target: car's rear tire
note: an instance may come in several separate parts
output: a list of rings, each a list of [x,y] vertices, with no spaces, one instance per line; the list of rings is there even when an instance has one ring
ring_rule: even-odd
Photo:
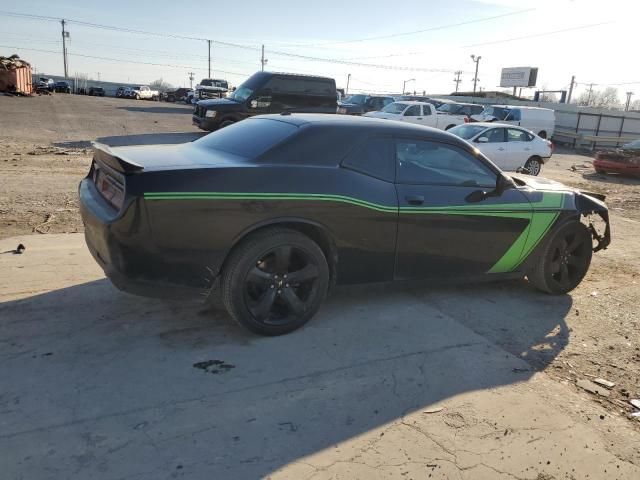
[[[557,295],[564,294],[576,288],[586,274],[589,268],[593,251],[592,237],[588,228],[578,221],[572,221],[559,228],[549,239],[545,244],[534,266],[527,276],[530,283],[536,288],[544,292]]]
[[[308,237],[297,231],[283,228],[272,228],[259,232],[243,241],[233,250],[225,264],[221,280],[221,291],[222,301],[229,314],[240,324],[254,333],[271,336],[289,333],[301,327],[317,312],[326,297],[329,284],[329,270],[326,259],[320,247]]]
[[[599,174],[604,174],[602,175],[606,174],[606,171],[598,168],[595,168],[595,172]]]
[[[532,176],[538,176],[542,168],[542,161],[540,157],[536,156],[533,156],[529,158],[525,164],[525,168],[527,168]]]
[[[545,139],[547,138],[547,132],[545,131],[540,131],[538,135],[540,138]]]

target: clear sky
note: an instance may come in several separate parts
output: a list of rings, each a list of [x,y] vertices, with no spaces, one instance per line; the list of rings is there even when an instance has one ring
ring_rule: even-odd
[[[165,37],[101,29],[70,22],[69,73],[86,73],[92,78],[120,82],[148,83],[161,77],[175,86],[189,86],[188,72],[193,71],[197,80],[207,76],[207,45],[205,41],[178,39],[168,35],[207,38],[246,47],[212,44],[212,77],[227,79],[234,86],[260,67],[260,44],[265,45],[268,70],[328,75],[344,88],[349,72],[351,76],[350,91],[401,91],[404,80],[414,79],[407,84],[407,89],[443,94],[455,90],[453,71],[463,70],[461,90],[471,90],[474,66],[470,54],[480,55],[479,86],[489,90],[498,88],[501,67],[539,66],[538,88],[566,89],[575,73],[579,92],[591,83],[615,85],[622,92],[636,89],[640,97],[640,63],[636,61],[640,2],[632,0],[464,0],[344,1],[245,0],[237,2],[191,1],[130,1],[24,0],[20,2],[1,2],[0,11],[40,15],[131,29],[163,33]],[[11,17],[0,14],[0,55],[16,53],[33,64],[40,73],[63,74],[60,22]],[[387,66],[391,69],[333,63],[320,59],[331,59]],[[312,60],[282,54],[316,57]]]

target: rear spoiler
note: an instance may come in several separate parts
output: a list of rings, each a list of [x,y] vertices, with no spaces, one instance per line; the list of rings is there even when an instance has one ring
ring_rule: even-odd
[[[92,142],[92,146],[94,150],[94,160],[95,160],[119,172],[126,174],[131,174],[141,172],[144,168],[144,167],[130,160],[126,160],[119,156],[107,145],[97,142]]]

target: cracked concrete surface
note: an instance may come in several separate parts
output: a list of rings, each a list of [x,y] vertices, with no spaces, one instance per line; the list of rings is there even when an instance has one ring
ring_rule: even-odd
[[[200,305],[139,298],[120,293],[108,283],[85,249],[82,235],[24,236],[0,241],[0,251],[10,250],[20,241],[28,247],[24,255],[0,255],[0,461],[5,479],[161,479],[168,478],[377,479],[640,479],[638,434],[626,421],[585,400],[580,394],[536,371],[525,360],[496,346],[484,332],[496,317],[505,316],[520,351],[534,351],[544,342],[549,362],[565,348],[571,337],[563,320],[572,307],[569,295],[545,303],[520,282],[472,287],[441,287],[436,292],[419,287],[377,286],[339,289],[315,319],[304,329],[282,338],[255,338],[231,323],[224,312],[206,310]],[[449,313],[451,301],[464,297],[465,313],[473,312],[476,325]],[[219,361],[234,368],[209,370],[192,367],[196,362]]]

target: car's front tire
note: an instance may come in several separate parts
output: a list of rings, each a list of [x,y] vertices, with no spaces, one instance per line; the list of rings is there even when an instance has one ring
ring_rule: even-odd
[[[527,276],[530,283],[538,289],[544,292],[558,295],[567,293],[577,287],[586,274],[589,268],[593,251],[592,237],[588,228],[578,221],[572,221],[559,228],[550,238],[543,247],[541,252],[534,266]]]
[[[529,158],[525,164],[525,168],[527,168],[532,176],[538,176],[542,168],[542,161],[540,157],[536,156],[531,156],[533,157]]]
[[[219,128],[221,129],[231,125],[235,123],[235,121],[231,120],[223,120],[220,124]]]
[[[326,297],[329,284],[329,270],[325,256],[319,246],[308,237],[297,231],[283,228],[271,228],[257,233],[244,240],[233,250],[225,264],[221,280],[221,291],[222,301],[229,314],[240,324],[254,333],[271,336],[289,333],[299,328],[314,316]]]

